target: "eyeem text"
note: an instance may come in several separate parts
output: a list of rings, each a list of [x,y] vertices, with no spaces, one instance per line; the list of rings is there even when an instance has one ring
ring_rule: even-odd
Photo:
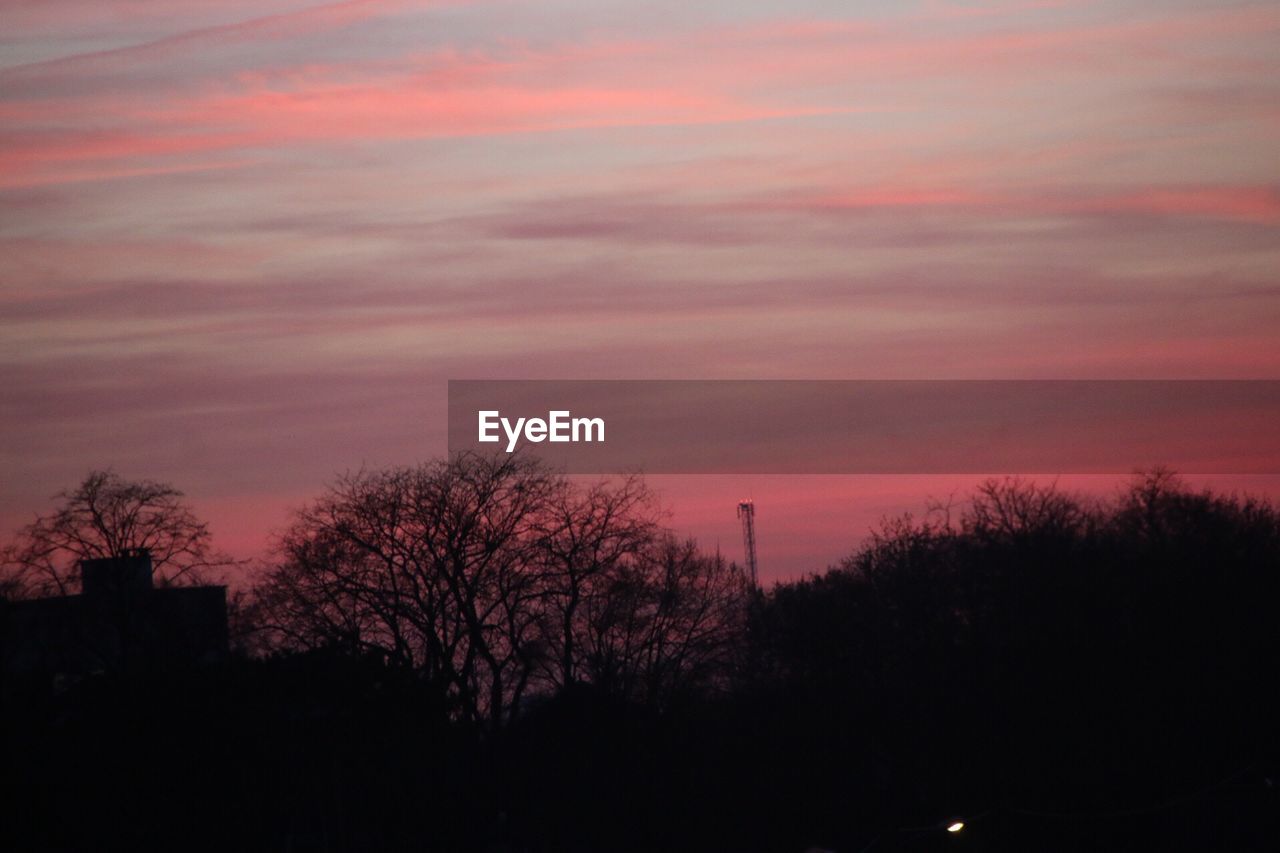
[[[501,416],[499,410],[479,410],[478,415],[478,441],[482,443],[497,443],[501,441],[499,429],[507,436],[506,453],[514,452],[520,438],[533,443],[548,441],[555,443],[568,442],[604,442],[604,418],[574,418],[568,410],[550,410],[547,418],[518,418],[513,422],[508,418]]]

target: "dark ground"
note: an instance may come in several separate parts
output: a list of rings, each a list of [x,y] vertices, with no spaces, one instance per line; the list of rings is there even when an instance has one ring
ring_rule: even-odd
[[[739,669],[720,684],[657,706],[625,702],[587,686],[535,702],[501,732],[485,734],[452,721],[438,693],[412,673],[331,651],[230,662],[202,669],[94,677],[56,691],[10,678],[3,684],[3,850],[176,849],[310,851],[421,850],[563,851],[754,850],[1100,850],[1280,850],[1277,749],[1280,527],[1273,509],[1231,499],[1184,495],[1108,515],[1104,524],[1041,517],[1011,528],[898,529],[824,577],[779,587],[756,604]],[[968,823],[954,836],[941,829],[953,817]]]

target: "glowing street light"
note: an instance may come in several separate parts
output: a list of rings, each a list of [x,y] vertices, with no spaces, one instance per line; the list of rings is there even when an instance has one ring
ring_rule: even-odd
[[[944,829],[947,833],[954,834],[961,832],[967,824],[957,817],[950,820],[924,826],[908,827],[902,827],[895,829],[888,829],[873,838],[870,843],[861,849],[860,853],[870,853],[884,838],[903,833],[934,833]],[[988,813],[984,813],[976,817],[981,817]]]

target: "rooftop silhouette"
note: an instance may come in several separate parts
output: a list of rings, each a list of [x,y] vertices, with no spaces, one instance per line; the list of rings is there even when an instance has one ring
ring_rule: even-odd
[[[162,669],[220,661],[229,651],[225,586],[156,587],[154,583],[151,555],[145,550],[131,549],[116,557],[80,560],[82,593],[0,603],[0,656],[5,674],[61,679],[136,669]]]

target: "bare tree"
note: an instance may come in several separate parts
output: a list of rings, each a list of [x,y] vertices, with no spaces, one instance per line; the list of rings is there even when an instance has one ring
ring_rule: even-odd
[[[636,698],[658,698],[700,681],[722,663],[745,617],[746,586],[739,571],[700,553],[692,542],[678,543],[660,530],[655,499],[637,477],[583,488],[523,457],[464,454],[423,466],[348,475],[298,515],[281,540],[278,564],[258,583],[253,607],[268,642],[282,648],[343,647],[359,653],[376,653],[435,682],[450,699],[459,715],[494,730],[516,714],[527,696],[589,681]]]
[[[1188,508],[1196,505],[1206,505],[1214,500],[1208,492],[1197,493],[1191,490],[1183,479],[1171,469],[1163,466],[1157,466],[1150,469],[1135,471],[1126,487],[1119,496],[1114,523],[1128,527],[1149,539],[1159,539],[1169,535],[1171,525],[1176,524],[1180,516],[1185,523]]]
[[[535,671],[541,644],[536,603],[540,596],[532,523],[560,482],[536,463],[516,457],[492,458],[469,454],[424,466],[347,475],[312,505],[301,511],[280,543],[281,561],[257,587],[264,627],[286,646],[340,645],[383,654],[391,661],[417,670],[443,687],[464,717],[493,726],[499,725],[519,703]]]
[[[662,704],[679,695],[696,690],[718,687],[733,670],[744,636],[752,587],[742,571],[719,556],[700,553],[695,541],[661,535],[648,542],[637,559],[619,566],[602,589],[587,602],[583,628],[584,668],[592,681],[628,698]]]
[[[3,582],[11,597],[64,595],[79,591],[79,562],[84,559],[120,556],[134,549],[145,549],[151,554],[156,581],[166,586],[200,583],[210,569],[230,565],[230,560],[211,551],[209,530],[183,500],[183,493],[169,485],[146,480],[127,481],[110,471],[93,471],[73,490],[63,491],[54,498],[60,502],[56,510],[23,527],[3,555]]]
[[[659,533],[659,514],[654,497],[640,478],[632,476],[615,485],[601,482],[580,490],[562,482],[536,523],[537,545],[542,565],[542,630],[554,653],[547,656],[547,676],[555,686],[566,687],[578,681],[582,652],[578,641],[584,629],[582,614],[595,598],[609,594],[620,571],[638,558]]]
[[[971,505],[963,520],[963,527],[966,531],[983,537],[1008,538],[1030,535],[1066,535],[1078,532],[1092,521],[1089,510],[1079,498],[1058,489],[1055,482],[1045,486],[1015,478],[990,479],[980,484],[973,495]]]

